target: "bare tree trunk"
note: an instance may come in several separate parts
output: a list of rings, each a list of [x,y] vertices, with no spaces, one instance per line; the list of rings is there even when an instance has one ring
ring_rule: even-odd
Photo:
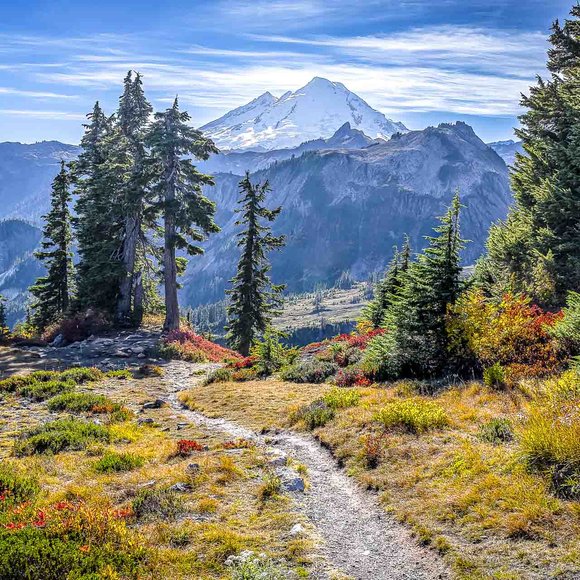
[[[175,251],[175,227],[172,216],[166,214],[164,222],[165,223],[164,268],[164,278],[165,296],[166,316],[164,326],[165,332],[179,328],[179,311],[177,293],[177,271]]]
[[[120,290],[117,306],[117,320],[121,323],[128,323],[131,319],[131,300],[134,278],[134,271],[139,230],[139,217],[136,215],[127,216],[125,223],[125,235],[122,258],[125,274],[121,281]]]
[[[143,275],[141,271],[140,271],[135,274],[134,295],[134,319],[136,326],[140,326],[143,320],[144,308],[143,306],[144,300]]]

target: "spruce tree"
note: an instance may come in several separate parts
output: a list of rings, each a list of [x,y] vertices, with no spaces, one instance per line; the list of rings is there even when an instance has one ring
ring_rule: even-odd
[[[244,228],[238,235],[238,246],[243,249],[238,263],[236,276],[230,281],[233,287],[226,293],[231,297],[227,310],[228,319],[227,330],[228,343],[243,355],[247,357],[253,344],[260,334],[264,333],[269,326],[280,305],[280,294],[284,286],[272,284],[269,275],[271,267],[266,255],[268,251],[282,247],[284,243],[284,236],[273,236],[268,222],[273,222],[281,211],[281,207],[271,210],[264,206],[266,195],[270,190],[268,182],[252,184],[248,172],[239,185],[241,195],[238,201],[239,207],[236,211],[242,215],[236,223]]]
[[[153,109],[145,97],[140,76],[137,72],[134,79],[130,70],[124,80],[124,91],[120,99],[117,117],[119,128],[126,140],[130,166],[125,186],[123,205],[123,243],[121,257],[123,272],[120,284],[116,316],[120,323],[140,323],[139,298],[139,280],[143,277],[143,272],[135,272],[138,261],[138,244],[144,240],[143,223],[143,213],[147,202],[148,182],[146,155],[144,140],[150,116]],[[137,304],[135,304],[135,291],[137,291]]]
[[[460,207],[459,195],[456,194],[448,211],[440,219],[440,225],[434,229],[437,235],[426,238],[430,244],[407,269],[402,276],[400,289],[395,295],[386,314],[384,324],[387,333],[372,340],[365,359],[368,365],[385,378],[395,378],[399,376],[409,376],[421,378],[431,378],[440,375],[447,367],[448,343],[446,328],[447,305],[453,304],[459,295],[461,288],[460,275],[461,271],[459,254],[463,244],[460,237],[459,222]]]
[[[179,328],[179,309],[177,293],[177,283],[178,269],[182,269],[176,256],[176,249],[180,249],[192,256],[204,252],[195,242],[203,241],[210,233],[220,231],[214,220],[215,204],[202,194],[202,185],[213,185],[212,178],[199,172],[193,164],[191,157],[205,161],[211,153],[216,153],[217,149],[212,141],[204,137],[202,133],[188,125],[190,118],[187,112],[180,111],[177,98],[172,107],[156,115],[147,138],[147,143],[151,150],[152,159],[153,191],[156,197],[153,209],[161,212],[164,228],[163,269],[166,313],[164,328],[167,331]]]
[[[51,208],[48,214],[42,217],[45,221],[41,250],[35,253],[35,257],[39,259],[45,265],[47,272],[46,276],[39,278],[30,289],[31,294],[35,297],[32,307],[34,312],[33,323],[41,331],[64,315],[69,310],[73,278],[73,267],[71,245],[72,240],[71,225],[71,216],[69,205],[71,201],[70,186],[70,176],[66,169],[64,161],[61,161],[61,170],[53,181],[51,197]]]
[[[506,221],[493,227],[490,232],[487,257],[478,265],[477,273],[481,284],[492,294],[500,295],[507,290],[528,292],[538,302],[551,306],[563,304],[567,290],[580,291],[580,82],[580,5],[572,9],[572,19],[566,21],[563,26],[555,22],[550,40],[552,46],[548,53],[548,68],[551,74],[549,80],[539,79],[528,95],[522,98],[522,104],[528,111],[520,118],[522,127],[515,132],[523,141],[524,153],[517,156],[512,177],[515,204]]]
[[[73,221],[80,259],[77,269],[77,300],[79,309],[93,307],[112,314],[116,306],[123,274],[122,256],[123,236],[123,194],[131,160],[126,139],[115,123],[114,118],[107,118],[97,102],[92,112],[87,116],[90,122],[85,125],[85,133],[81,141],[82,152],[74,165],[75,184],[78,197],[75,207],[77,214]]]
[[[9,331],[7,324],[6,304],[7,300],[3,295],[0,295],[0,336],[5,336]]]
[[[402,276],[409,266],[411,253],[409,240],[406,236],[402,251],[395,247],[394,254],[383,279],[378,282],[375,288],[373,299],[364,307],[361,319],[370,322],[375,329],[382,327],[386,313],[394,298],[400,289],[402,284]]]

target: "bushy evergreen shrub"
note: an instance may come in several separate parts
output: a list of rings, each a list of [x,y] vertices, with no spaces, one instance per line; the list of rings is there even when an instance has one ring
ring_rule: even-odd
[[[290,382],[303,383],[322,383],[329,377],[333,375],[337,372],[339,367],[335,363],[323,361],[313,358],[299,360],[290,366],[282,370],[281,375],[282,379]]]

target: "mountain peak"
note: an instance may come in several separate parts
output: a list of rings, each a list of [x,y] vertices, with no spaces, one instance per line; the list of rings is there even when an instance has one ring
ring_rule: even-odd
[[[306,141],[331,138],[337,130],[348,123],[348,129],[360,131],[372,138],[388,138],[396,132],[406,132],[404,125],[392,121],[366,103],[363,99],[350,91],[341,83],[331,81],[322,77],[314,77],[311,81],[296,91],[286,93],[278,100],[269,93],[265,93],[247,104],[200,128],[222,149],[264,149],[268,150],[295,147]]]

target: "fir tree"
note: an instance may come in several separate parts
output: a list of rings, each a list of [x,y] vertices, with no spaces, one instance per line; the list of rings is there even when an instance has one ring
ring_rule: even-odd
[[[123,244],[121,258],[124,270],[120,285],[117,306],[117,320],[123,323],[131,322],[140,323],[140,308],[135,303],[135,290],[139,294],[139,281],[143,275],[141,271],[136,274],[136,266],[138,262],[138,243],[144,240],[143,223],[143,213],[147,199],[148,187],[146,156],[144,140],[149,118],[153,109],[145,97],[140,76],[137,72],[134,79],[130,70],[124,80],[124,91],[120,99],[117,117],[120,130],[125,138],[129,150],[130,166],[125,187],[123,204],[124,220]],[[133,297],[133,313],[131,311]]]
[[[69,206],[71,201],[70,186],[70,176],[67,171],[64,161],[61,161],[61,170],[53,181],[51,197],[51,208],[48,214],[43,217],[45,224],[43,231],[43,239],[40,251],[35,253],[35,257],[45,264],[47,272],[46,276],[39,278],[30,289],[31,294],[35,297],[32,307],[34,311],[33,323],[41,332],[47,326],[61,317],[69,308],[73,277],[73,269],[71,245],[72,238],[71,227],[71,217]]]
[[[238,234],[238,246],[243,249],[237,267],[237,274],[231,281],[233,287],[226,292],[230,297],[230,303],[227,309],[228,318],[227,333],[229,344],[243,355],[247,357],[253,344],[260,334],[265,332],[280,305],[280,294],[284,287],[272,284],[269,275],[271,267],[266,256],[266,252],[282,247],[284,243],[284,236],[274,237],[267,222],[273,222],[281,211],[281,207],[271,210],[264,206],[266,195],[270,190],[268,182],[252,184],[248,172],[239,185],[241,196],[238,202],[240,207],[236,210],[242,217],[235,223],[244,227],[243,231]]]
[[[548,80],[539,78],[537,84],[531,88],[530,95],[522,97],[522,105],[529,110],[521,117],[521,128],[516,131],[523,142],[525,153],[517,156],[512,177],[512,186],[516,203],[506,221],[493,227],[490,232],[487,257],[478,265],[478,277],[482,285],[491,293],[500,295],[507,290],[527,292],[538,301],[549,306],[563,304],[567,290],[579,291],[580,286],[580,82],[580,5],[572,9],[572,18],[562,26],[556,21],[550,39],[552,46],[548,54],[548,66],[551,76]]]
[[[400,375],[427,378],[440,375],[446,369],[447,347],[446,317],[448,305],[453,304],[461,291],[459,254],[462,247],[459,226],[460,203],[458,194],[456,194],[448,211],[440,219],[441,224],[435,228],[436,236],[427,237],[429,245],[415,261],[410,263],[401,278],[402,285],[395,295],[387,311],[384,324],[388,332],[372,340],[368,350],[367,363],[379,373],[392,378]]]
[[[190,156],[196,159],[204,160],[217,151],[213,142],[203,136],[201,132],[188,125],[190,118],[186,112],[180,112],[177,97],[172,107],[161,113],[156,113],[147,141],[151,149],[152,160],[153,188],[156,198],[153,209],[161,212],[164,224],[164,241],[163,268],[166,314],[164,330],[171,330],[179,327],[179,310],[177,292],[177,282],[178,270],[183,268],[176,257],[176,249],[183,249],[190,255],[200,254],[203,250],[194,243],[203,241],[209,233],[220,231],[214,220],[215,204],[202,195],[202,185],[213,185],[212,178],[199,172],[193,164]]]
[[[379,281],[375,288],[373,300],[363,309],[362,319],[370,322],[375,329],[382,327],[386,313],[402,285],[402,276],[406,272],[409,265],[411,252],[410,247],[409,240],[406,236],[402,251],[395,247],[393,256],[386,273],[383,279]]]
[[[3,295],[0,295],[0,336],[5,336],[9,331],[7,324],[6,304],[7,300]]]
[[[73,222],[77,240],[80,259],[77,269],[77,301],[80,308],[94,307],[112,313],[116,306],[123,270],[121,259],[123,236],[122,194],[131,161],[129,156],[126,139],[114,124],[114,120],[105,116],[97,102],[92,113],[88,114],[89,123],[85,125],[85,133],[81,141],[82,152],[74,166],[75,181],[78,198],[75,208],[77,214]]]

